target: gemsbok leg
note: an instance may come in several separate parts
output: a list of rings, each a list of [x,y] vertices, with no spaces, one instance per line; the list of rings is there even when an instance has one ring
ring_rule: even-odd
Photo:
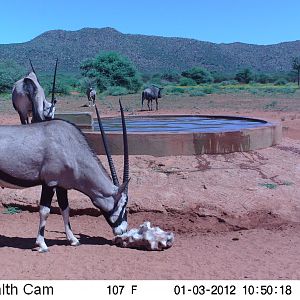
[[[59,187],[56,188],[56,193],[58,202],[63,219],[64,223],[65,230],[66,236],[68,240],[72,246],[76,246],[80,245],[80,243],[76,237],[74,235],[72,231],[69,219],[69,214],[70,210],[68,200],[67,194],[67,190]]]
[[[39,212],[40,220],[38,232],[35,245],[39,249],[36,249],[40,252],[47,252],[48,248],[45,242],[44,236],[45,232],[45,228],[47,219],[50,213],[50,209],[52,200],[54,193],[54,187],[48,187],[47,185],[43,184],[42,186],[42,190],[40,202],[40,207]]]

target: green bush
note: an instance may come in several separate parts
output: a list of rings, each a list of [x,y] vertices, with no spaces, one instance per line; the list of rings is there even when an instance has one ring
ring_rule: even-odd
[[[69,95],[71,91],[75,89],[77,90],[79,87],[80,82],[79,79],[75,78],[75,76],[70,74],[58,74],[56,77],[55,89],[55,93],[57,94],[64,95]],[[53,75],[45,74],[40,74],[39,77],[39,81],[45,92],[48,96],[52,94],[53,79]]]
[[[254,78],[255,82],[262,83],[262,84],[271,83],[274,79],[271,75],[263,73],[258,74],[254,75]]]
[[[216,92],[216,89],[212,86],[205,86],[201,89],[203,93],[208,94],[212,94]]]
[[[168,72],[164,72],[161,76],[161,80],[162,80],[172,83],[178,83],[181,77],[182,76],[178,73],[174,71],[166,71]]]
[[[213,77],[211,73],[207,70],[203,68],[197,67],[193,67],[195,68],[192,68],[181,73],[183,74],[180,74],[184,77],[190,78],[196,81],[197,84],[205,83],[209,83],[213,82]]]
[[[120,86],[125,88],[131,92],[137,92],[140,88],[142,84],[141,78],[139,74],[133,65],[129,60],[118,53],[114,52],[105,52],[100,54],[93,59],[87,60],[81,64],[80,68],[83,76],[95,81],[98,88],[101,92],[107,89],[111,86]]]
[[[21,79],[25,72],[23,68],[22,68],[17,64],[13,61],[7,60],[6,61],[0,62],[0,93],[4,93],[11,92],[14,84],[17,80]]]
[[[96,82],[97,81],[90,78],[84,77],[78,80],[78,88],[80,92],[85,94],[87,89],[87,88],[91,87],[95,87],[97,86]]]
[[[58,81],[55,85],[55,94],[65,95],[69,95],[71,90],[71,87],[63,83]],[[46,94],[51,95],[52,93],[52,85],[47,84],[47,90],[43,89],[45,90]]]
[[[252,73],[250,69],[246,68],[247,69],[244,69],[240,71],[236,74],[235,79],[236,80],[241,83],[245,83],[248,84],[253,78],[253,77]]]
[[[189,92],[189,96],[194,97],[201,97],[206,95],[206,93],[205,93],[199,89],[191,89]]]
[[[190,78],[185,77],[181,77],[179,81],[179,85],[182,86],[193,86],[197,85],[197,82],[194,80]]]
[[[165,93],[167,94],[176,95],[182,94],[186,91],[182,88],[178,87],[168,87],[165,89]]]
[[[284,78],[281,78],[277,79],[274,83],[274,85],[285,85],[289,82]]]
[[[124,87],[118,86],[110,86],[112,87],[108,87],[107,90],[108,95],[117,96],[122,95],[126,95],[130,92]]]
[[[236,80],[225,80],[227,81],[223,81],[219,83],[219,85],[223,86],[232,85],[236,85],[240,83]]]

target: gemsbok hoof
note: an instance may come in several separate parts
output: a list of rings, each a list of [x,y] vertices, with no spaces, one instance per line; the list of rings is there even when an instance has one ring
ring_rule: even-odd
[[[70,241],[70,245],[73,246],[79,246],[80,244],[81,243],[77,240],[75,241]]]
[[[49,251],[49,249],[47,248],[39,248],[38,251],[40,253],[45,253]]]
[[[35,245],[32,249],[32,251],[36,251],[40,253],[45,253],[49,251],[49,249],[47,248],[43,248],[38,245]]]

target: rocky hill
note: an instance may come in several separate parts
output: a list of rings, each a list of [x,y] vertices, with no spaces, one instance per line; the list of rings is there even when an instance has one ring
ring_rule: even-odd
[[[59,57],[59,66],[60,72],[78,73],[80,64],[83,60],[93,57],[101,51],[116,51],[129,58],[136,66],[139,71],[152,73],[170,70],[181,71],[196,66],[202,66],[211,71],[216,71],[224,73],[231,73],[243,68],[248,67],[259,72],[271,72],[290,71],[292,58],[300,55],[300,41],[287,42],[271,45],[257,45],[241,43],[219,44],[192,39],[128,34],[124,34],[112,28],[97,29],[93,28],[84,28],[77,31],[54,30],[45,32],[32,40],[24,43],[0,45],[0,60],[11,59],[24,66],[29,67],[28,58],[32,59],[37,70],[51,73],[54,67],[55,58]]]

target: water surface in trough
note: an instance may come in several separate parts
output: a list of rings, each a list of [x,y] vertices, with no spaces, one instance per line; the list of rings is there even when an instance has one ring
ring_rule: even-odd
[[[220,132],[237,131],[242,129],[259,127],[270,125],[266,121],[247,118],[223,117],[192,116],[191,116],[160,116],[156,117],[126,117],[127,132],[175,132],[173,133],[182,132]],[[112,132],[122,131],[122,127],[120,118],[107,118],[102,120],[105,131]],[[94,122],[94,130],[99,132],[99,127],[96,119]]]

